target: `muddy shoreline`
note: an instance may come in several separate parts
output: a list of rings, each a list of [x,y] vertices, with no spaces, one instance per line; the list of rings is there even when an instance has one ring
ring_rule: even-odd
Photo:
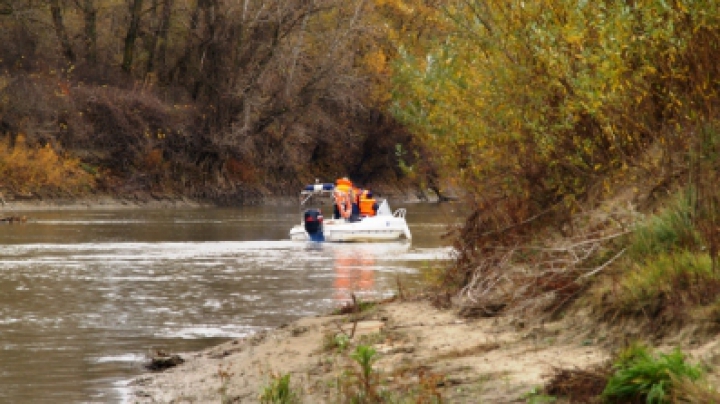
[[[42,210],[75,210],[98,209],[132,209],[155,208],[189,208],[212,207],[216,205],[183,198],[162,200],[140,200],[106,197],[101,198],[95,198],[66,200],[64,199],[42,200],[15,200],[7,202],[4,206],[0,207],[0,211],[6,214],[16,211],[20,212]]]
[[[0,201],[0,214],[15,211],[48,210],[118,209],[167,208],[199,208],[222,207],[235,207],[251,205],[293,206],[297,204],[297,196],[269,195],[255,197],[232,203],[213,200],[192,198],[180,195],[167,195],[140,192],[122,196],[107,195],[97,196],[87,196],[75,198],[40,198],[36,196],[27,196],[8,194],[4,195]],[[405,203],[421,203],[425,202],[434,203],[438,202],[438,198],[430,194],[418,193],[414,191],[401,192],[393,191],[394,192],[377,193],[378,197]]]

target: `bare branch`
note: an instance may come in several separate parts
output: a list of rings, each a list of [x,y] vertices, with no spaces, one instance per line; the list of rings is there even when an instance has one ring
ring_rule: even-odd
[[[584,234],[558,239],[550,239],[545,246],[530,245],[499,247],[492,246],[480,248],[480,254],[473,257],[474,266],[469,269],[468,279],[465,286],[458,294],[461,304],[471,309],[479,309],[486,315],[496,315],[499,307],[506,312],[530,312],[538,314],[545,312],[553,312],[574,299],[588,285],[584,281],[596,275],[612,265],[625,253],[626,249],[621,250],[598,266],[582,269],[582,265],[596,257],[598,253],[607,249],[610,242],[631,233],[628,229],[606,234],[597,229]],[[590,213],[583,218],[602,216]],[[600,225],[596,227],[607,231],[608,226]]]
[[[628,248],[626,248],[622,250],[612,258],[604,263],[604,264],[590,272],[583,275],[578,278],[579,279],[587,278],[592,276],[598,273],[606,268],[611,264],[617,259],[624,254],[627,249]]]

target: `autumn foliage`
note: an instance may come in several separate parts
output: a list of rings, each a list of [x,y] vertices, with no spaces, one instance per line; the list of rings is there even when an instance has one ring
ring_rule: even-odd
[[[660,1],[649,0],[629,3],[611,2],[537,1],[449,1],[436,8],[434,17],[450,28],[421,54],[409,49],[397,64],[394,112],[437,150],[444,169],[461,175],[461,184],[475,194],[479,202],[493,198],[523,200],[529,216],[559,201],[583,196],[611,170],[620,170],[633,163],[633,158],[655,143],[666,152],[689,148],[700,126],[716,120],[718,66],[711,61],[718,48],[720,13],[716,2]]]
[[[63,196],[83,194],[93,188],[95,179],[88,169],[83,167],[79,160],[75,158],[63,156],[54,150],[49,143],[40,147],[28,147],[24,135],[19,135],[14,140],[14,145],[10,145],[10,139],[0,142],[0,178],[4,179],[1,185],[5,189],[21,193],[26,193],[41,190]]]
[[[537,297],[552,272],[542,266],[566,261],[529,254],[517,246],[535,245],[531,250],[545,253],[544,243],[559,232],[572,247],[580,235],[591,239],[580,244],[586,246],[606,236],[573,228],[579,212],[588,211],[629,183],[647,190],[653,195],[687,185],[693,190],[696,202],[689,213],[716,267],[719,254],[720,195],[717,190],[720,68],[714,61],[720,46],[720,7],[716,1],[644,0],[631,2],[550,0],[534,1],[461,0],[436,3],[409,0],[400,2],[422,14],[437,27],[430,33],[401,40],[394,70],[392,111],[432,152],[444,178],[455,179],[455,185],[468,192],[475,212],[458,234],[458,259],[454,268],[445,272],[444,286],[455,292],[468,288],[479,288],[496,280],[483,270],[493,271],[498,280],[512,278],[509,267],[531,268],[504,290],[515,296]],[[588,257],[588,262],[576,262],[574,253],[566,274],[592,264],[597,255]],[[575,285],[579,274],[565,283]],[[623,252],[619,248],[603,258]]]

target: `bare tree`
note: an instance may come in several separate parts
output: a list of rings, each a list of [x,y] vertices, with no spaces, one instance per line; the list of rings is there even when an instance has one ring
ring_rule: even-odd
[[[165,71],[167,64],[168,34],[170,28],[171,16],[172,16],[173,0],[162,0],[162,10],[160,14],[160,23],[156,35],[158,43],[159,43],[157,53],[157,63],[158,61],[160,71]]]
[[[130,11],[130,22],[125,39],[122,68],[125,72],[130,72],[132,68],[134,57],[135,47],[135,43],[139,35],[141,15],[143,4],[143,0],[131,0]]]
[[[71,45],[69,37],[63,18],[62,8],[59,0],[50,0],[50,7],[53,23],[57,37],[60,42],[63,53],[69,62],[75,62],[76,57]]]
[[[86,58],[87,62],[91,65],[94,65],[97,61],[97,44],[98,40],[97,33],[97,8],[93,0],[82,0],[82,4],[78,4],[79,8],[82,10],[84,23],[84,39]]]
[[[64,103],[47,126],[57,131],[54,140],[96,155],[97,161],[122,173],[138,172],[150,156],[162,163],[171,162],[175,170],[193,170],[204,184],[213,182],[233,189],[241,181],[272,179],[301,181],[317,174],[347,172],[367,161],[366,147],[393,148],[377,140],[382,114],[367,105],[373,79],[362,67],[363,45],[373,42],[378,31],[372,28],[372,2],[365,0],[127,0],[112,2],[89,0],[0,0],[0,40],[0,58],[4,67],[29,70],[36,66],[66,67],[64,61],[84,57],[91,69],[79,69],[55,82],[53,77],[43,82],[49,93],[60,95],[53,102]],[[151,91],[126,92],[127,86],[156,73],[159,85]],[[106,87],[92,87],[101,80]],[[74,114],[69,108],[76,108],[83,113]],[[187,109],[179,113],[178,104]]]

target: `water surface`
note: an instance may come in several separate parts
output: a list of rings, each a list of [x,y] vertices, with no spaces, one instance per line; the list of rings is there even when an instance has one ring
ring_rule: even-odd
[[[29,219],[28,224],[0,225],[0,402],[27,403],[124,402],[127,398],[126,380],[143,372],[142,365],[148,352],[158,349],[174,352],[193,351],[306,316],[325,312],[347,300],[352,292],[368,298],[393,294],[399,277],[407,285],[417,279],[421,270],[450,255],[440,237],[459,216],[452,205],[407,204],[409,225],[414,237],[412,243],[324,244],[289,241],[287,232],[300,218],[295,208],[273,206],[218,209],[109,210],[23,212]]]

